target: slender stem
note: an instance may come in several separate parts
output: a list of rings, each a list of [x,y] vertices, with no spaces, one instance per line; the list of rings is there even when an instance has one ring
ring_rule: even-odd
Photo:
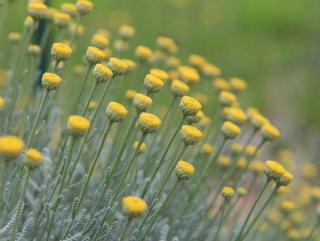
[[[318,220],[310,231],[308,235],[305,240],[306,241],[311,241],[314,234],[318,227],[320,223]]]
[[[225,201],[222,206],[221,211],[220,217],[217,230],[213,239],[213,241],[217,241],[218,235],[219,237],[220,230],[222,226],[224,215],[226,205]]]
[[[132,221],[132,218],[128,217],[126,220],[126,223],[122,233],[119,241],[123,241],[129,229],[130,225]]]
[[[79,12],[76,17],[76,21],[74,31],[73,30],[72,35],[70,41],[70,45],[71,47],[74,43],[76,39],[77,33],[81,20],[81,15]]]
[[[95,91],[98,85],[98,83],[99,82],[95,81],[94,82],[91,89],[89,93],[89,95],[87,99],[84,107],[81,113],[82,116],[86,116],[85,115],[88,109],[90,102],[92,99]]]

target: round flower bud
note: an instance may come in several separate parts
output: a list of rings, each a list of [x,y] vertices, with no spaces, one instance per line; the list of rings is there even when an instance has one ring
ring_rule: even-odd
[[[112,71],[115,75],[120,75],[125,74],[128,68],[127,64],[123,61],[117,58],[113,57],[112,57],[109,59],[108,66]]]
[[[102,62],[104,60],[105,56],[104,52],[96,47],[92,46],[89,46],[87,49],[86,54],[86,58],[89,64],[96,64]]]
[[[111,120],[109,121],[116,122],[120,122],[124,119],[128,112],[126,108],[122,105],[119,103],[111,101],[111,102],[108,103],[106,111],[107,117]]]
[[[77,14],[77,8],[75,4],[71,3],[62,3],[60,8],[62,12],[63,12],[73,17],[75,17]]]
[[[78,11],[81,15],[84,15],[88,13],[92,10],[93,6],[92,2],[88,0],[78,0],[76,3],[76,7]]]
[[[72,52],[72,50],[70,46],[66,44],[62,43],[54,43],[52,46],[51,50],[51,54],[56,61],[58,61],[58,62],[67,60],[71,56]]]
[[[146,149],[146,145],[143,143],[141,143],[138,150],[138,154],[140,154],[144,153]],[[137,142],[134,142],[133,147],[135,149],[137,149],[139,144],[139,141],[135,141]]]
[[[55,14],[54,12],[53,19],[54,23],[60,27],[60,28],[67,27],[69,24],[71,20],[71,18],[69,14],[61,12],[56,12]]]
[[[135,56],[140,60],[138,61],[145,62],[149,62],[149,61],[153,55],[153,53],[151,49],[145,46],[139,45],[135,50]]]
[[[195,170],[192,164],[182,160],[179,160],[177,164],[175,170],[176,175],[179,180],[186,180],[190,179],[193,175]]]
[[[139,117],[139,124],[142,131],[146,133],[150,133],[154,132],[160,127],[161,123],[161,122],[160,118],[155,115],[150,113],[142,112]]]
[[[188,125],[183,125],[181,129],[182,139],[186,145],[193,145],[197,143],[198,143],[202,136],[202,132],[198,129],[195,127]]]
[[[206,155],[209,155],[213,153],[215,149],[214,146],[208,143],[204,143],[202,147],[202,153]]]
[[[38,149],[31,148],[27,150],[25,156],[26,154],[25,164],[31,169],[38,167],[42,164],[43,160],[43,158],[42,153],[37,150]]]
[[[80,36],[84,34],[86,30],[84,26],[80,24],[78,25],[77,25],[73,22],[72,21],[69,25],[69,32],[70,30],[71,34],[75,34],[75,36]]]
[[[256,153],[257,149],[256,146],[255,146],[251,144],[247,145],[247,146],[245,150],[245,155],[250,158],[254,156],[253,155]]]
[[[234,94],[228,91],[222,91],[219,95],[219,99],[220,103],[224,106],[229,106],[233,105],[236,102],[237,98]]]
[[[231,159],[227,156],[225,155],[220,155],[218,158],[217,162],[221,167],[226,168],[230,167],[231,163]]]
[[[197,54],[191,54],[188,59],[189,64],[193,67],[199,69],[205,64],[206,64],[206,59],[204,57]]]
[[[149,93],[153,93],[158,92],[163,85],[163,81],[159,78],[150,74],[147,74],[145,77],[144,82],[144,86],[147,90]]]
[[[223,115],[226,121],[227,120],[233,122],[234,122],[240,125],[244,123],[247,119],[246,113],[240,108],[238,107],[226,107],[224,108],[223,109]]]
[[[46,17],[48,12],[48,8],[44,3],[40,2],[30,2],[28,5],[28,12],[30,15],[32,17],[36,19],[42,19]]]
[[[122,199],[122,206],[124,213],[132,217],[136,217],[140,216],[144,213],[147,208],[147,206],[146,202],[142,199],[136,196],[127,196]]]
[[[269,179],[275,180],[277,181],[286,171],[284,167],[280,164],[276,162],[271,160],[267,160],[265,164],[264,172]]]
[[[251,113],[249,116],[251,122],[256,129],[261,129],[265,124],[269,124],[269,120],[265,117],[259,113]]]
[[[239,126],[229,121],[225,121],[223,124],[222,128],[221,130],[225,138],[229,139],[233,139],[239,135],[241,134],[241,130]]]
[[[210,117],[206,116],[204,116],[200,121],[198,124],[199,124],[200,128],[204,129],[205,128],[210,127],[208,126],[212,123],[212,119]]]
[[[192,97],[188,96],[183,96],[181,99],[180,104],[180,108],[181,108],[184,115],[195,115],[201,108],[202,107],[199,101]]]
[[[177,48],[175,43],[174,40],[168,37],[164,36],[159,36],[156,41],[156,44],[159,49],[167,53],[172,53]]]
[[[296,207],[295,203],[293,201],[289,200],[282,200],[280,204],[280,208],[283,213],[287,214],[293,211]]]
[[[92,110],[96,108],[97,106],[97,105],[96,101],[92,100],[89,102],[89,108],[88,106],[89,110]]]
[[[272,125],[268,123],[266,124],[264,124],[261,130],[261,133],[264,139],[265,137],[265,139],[270,141],[272,140],[280,137],[280,133],[278,129]]]
[[[201,110],[199,111],[194,115],[187,116],[186,121],[189,124],[196,124],[205,116],[203,112]]]
[[[16,159],[22,152],[25,146],[24,142],[22,139],[15,136],[7,135],[3,135],[5,136],[0,136],[0,155],[4,157],[5,160],[9,160]]]
[[[241,197],[246,196],[248,192],[247,193],[247,189],[243,187],[239,187],[237,190],[237,194]]]
[[[6,104],[6,100],[1,96],[0,97],[0,110],[1,112],[4,108]]]
[[[113,43],[113,48],[114,50],[119,52],[122,53],[128,50],[129,46],[129,44],[126,40],[120,39],[115,39]]]
[[[234,189],[232,187],[226,186],[224,187],[223,187],[222,191],[222,195],[226,202],[227,201],[228,201],[233,197],[234,193]]]
[[[264,168],[264,166],[262,162],[255,160],[254,160],[250,163],[249,168],[250,169],[256,174],[260,174],[259,173],[263,172]]]
[[[123,63],[124,61],[127,66],[127,72],[131,72],[136,68],[136,64],[133,60],[127,59],[122,59]]]
[[[138,112],[142,112],[147,110],[152,104],[152,99],[149,97],[143,94],[138,93],[134,95],[133,101],[133,105],[136,109]]]
[[[33,29],[35,25],[34,19],[30,16],[27,16],[24,21],[24,26],[28,31],[29,29],[29,31]]]
[[[105,82],[110,81],[113,75],[112,71],[105,65],[103,64],[96,64],[92,72],[93,72],[93,75],[98,82]]]
[[[122,39],[127,40],[131,40],[135,33],[135,29],[132,26],[128,25],[122,25],[121,27],[120,25],[119,31],[119,35]]]
[[[137,93],[135,90],[129,89],[127,90],[125,95],[128,100],[132,101],[134,98],[134,97]]]
[[[218,67],[214,65],[209,63],[205,63],[201,68],[203,75],[207,78],[212,78],[220,75],[221,73],[221,69]]]
[[[77,115],[72,115],[68,117],[68,129],[72,135],[76,136],[80,136],[87,132],[89,130],[90,126],[91,125],[89,120],[84,117]]]
[[[103,49],[107,48],[107,47],[109,44],[109,40],[104,36],[99,34],[95,34],[91,39],[91,44],[96,47],[103,50]]]
[[[58,88],[61,85],[62,81],[61,77],[58,75],[54,73],[49,72],[45,72],[42,76],[42,85],[48,90],[54,90]]]
[[[11,43],[16,44],[20,42],[21,38],[21,34],[17,32],[10,32],[8,38]]]
[[[166,60],[166,65],[171,69],[177,69],[178,67],[181,63],[180,59],[176,58],[178,57],[173,56],[169,56]]]
[[[236,165],[238,169],[244,169],[247,165],[247,160],[244,158],[238,158],[236,162]]]
[[[181,80],[185,82],[189,85],[192,85],[200,81],[200,77],[198,71],[195,69],[191,67],[187,66],[180,66],[178,69],[178,74]]]
[[[28,53],[34,56],[39,56],[41,52],[41,49],[39,45],[35,45],[31,44],[28,46]]]
[[[277,184],[281,186],[288,186],[290,183],[294,178],[292,174],[290,172],[286,171],[280,176],[281,177],[277,180]]]
[[[231,89],[236,92],[242,91],[246,89],[247,87],[247,83],[243,80],[239,78],[231,78],[229,81]]]
[[[186,84],[183,82],[179,80],[173,80],[171,84],[171,87],[170,88],[174,96],[180,97],[181,96],[186,95],[189,91],[190,87]]]
[[[233,144],[232,142],[231,148],[231,152],[233,155],[237,155],[241,154],[242,151],[244,146],[243,145],[243,144],[235,142]]]
[[[230,85],[228,81],[222,78],[219,78],[215,79],[212,83],[213,87],[219,91],[228,91],[230,89]]]
[[[152,69],[149,71],[149,75],[150,74],[157,77],[163,81],[164,82],[166,82],[168,80],[169,76],[167,72],[163,70],[159,69]]]

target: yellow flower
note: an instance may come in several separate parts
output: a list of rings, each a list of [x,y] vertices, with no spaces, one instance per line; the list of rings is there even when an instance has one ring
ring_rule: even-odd
[[[209,63],[205,63],[205,64],[201,66],[201,69],[204,76],[208,78],[212,78],[220,75],[221,73],[221,69],[218,67],[214,65]]]
[[[60,7],[61,11],[68,14],[73,17],[75,17],[77,13],[77,8],[75,4],[71,3],[62,3]]]
[[[159,69],[154,69],[156,68],[152,69],[149,71],[149,75],[150,74],[159,78],[164,82],[166,82],[168,80],[169,76],[167,72],[163,70]]]
[[[230,85],[228,81],[222,78],[218,78],[216,79],[212,82],[212,83],[214,87],[215,88],[219,91],[228,91],[230,89]]]
[[[6,100],[2,97],[0,95],[0,110],[1,112],[4,108],[6,104]]]
[[[55,12],[53,16],[53,20],[55,24],[59,26],[60,28],[67,27],[71,20],[71,18],[69,14],[61,12]]]
[[[28,12],[30,15],[31,16],[36,19],[42,19],[46,17],[48,12],[48,8],[44,3],[38,2],[30,2],[28,5]]]
[[[176,176],[177,176],[179,180],[186,180],[190,179],[193,175],[195,170],[193,165],[192,164],[182,160],[179,160],[177,164],[175,170]]]
[[[93,46],[89,46],[87,49],[86,54],[86,58],[88,62],[88,63],[92,64],[96,64],[101,62],[105,59],[105,55],[103,51],[98,48]]]
[[[221,91],[221,93],[219,95],[219,99],[220,103],[224,106],[230,106],[234,104],[237,100],[237,97],[232,93],[228,91]]]
[[[189,85],[192,85],[200,81],[200,77],[198,71],[195,69],[191,67],[187,66],[181,66],[179,67],[178,68],[178,74],[181,80],[185,82]]]
[[[139,117],[139,124],[143,132],[147,133],[151,133],[154,132],[160,127],[161,123],[161,122],[160,118],[155,115],[150,113],[142,112]]]
[[[125,213],[130,216],[134,217],[142,215],[147,208],[147,206],[146,202],[142,199],[136,196],[127,196],[122,199],[122,205],[124,213]]]
[[[228,81],[230,82],[231,89],[235,91],[236,92],[245,90],[247,87],[247,83],[243,80],[239,78],[232,78]]]
[[[60,76],[54,73],[49,72],[45,72],[42,76],[42,85],[48,90],[54,90],[58,88],[62,82],[62,80]]]
[[[89,107],[87,107],[91,110],[96,108],[97,106],[97,105],[96,101],[92,100],[91,100],[89,104]]]
[[[222,129],[221,129],[224,136],[228,139],[233,139],[239,135],[241,134],[241,130],[239,126],[229,121],[225,121],[223,124]]]
[[[183,82],[179,80],[173,80],[171,84],[171,87],[170,88],[172,92],[175,96],[181,96],[186,95],[189,91],[190,87],[186,84]]]
[[[173,39],[170,38],[165,36],[159,36],[156,41],[156,44],[159,49],[167,53],[175,53],[177,50],[177,48],[176,44]]]
[[[224,155],[220,155],[218,158],[217,163],[222,167],[229,167],[231,164],[231,160],[228,156]]]
[[[206,64],[206,59],[204,57],[197,54],[191,54],[188,59],[188,61],[191,66],[196,68],[199,69],[204,65]]]
[[[91,44],[96,47],[102,50],[106,48],[109,44],[109,40],[104,36],[99,34],[96,34],[92,36],[91,40]]]
[[[246,196],[248,192],[246,188],[242,187],[238,187],[237,192],[240,197]]]
[[[81,25],[76,25],[75,23],[71,22],[69,25],[69,29],[71,33],[73,33],[77,36],[83,35],[84,34],[86,30],[84,26],[80,24]]]
[[[146,145],[143,143],[141,143],[138,151],[138,154],[140,154],[144,153],[146,149]],[[139,142],[140,141],[136,141],[135,143],[134,141],[133,148],[136,149],[137,149]]]
[[[198,129],[197,128],[190,125],[183,125],[181,129],[182,139],[186,145],[193,145],[197,143],[198,143],[202,136],[202,132]]]
[[[166,60],[166,64],[169,68],[174,69],[176,69],[181,63],[180,59],[176,58],[178,57],[173,56],[169,56]]]
[[[290,212],[296,208],[296,206],[294,202],[290,200],[282,200],[280,204],[281,212],[282,210],[285,214],[286,213]]]
[[[17,158],[21,153],[23,150],[25,145],[23,140],[22,139],[15,136],[7,135],[3,135],[5,136],[0,136],[0,153],[5,159],[9,159],[8,160]]]
[[[245,168],[247,164],[247,160],[243,158],[239,158],[238,160],[237,158],[236,164],[237,168],[242,169],[244,169]]]
[[[134,90],[130,89],[126,91],[126,95],[125,93],[127,99],[132,100],[133,100],[134,96],[138,93]]]
[[[122,59],[123,63],[124,61],[127,66],[127,71],[129,72],[133,71],[136,67],[136,63],[132,60],[128,59]]]
[[[159,78],[151,74],[147,74],[144,79],[144,86],[147,90],[148,92],[153,93],[154,93],[160,90],[163,85],[163,81]]]
[[[35,25],[35,21],[34,20],[31,16],[27,16],[24,21],[24,26],[28,31],[29,29],[29,31],[33,29]]]
[[[294,177],[289,171],[285,170],[285,171],[280,177],[278,181],[277,180],[278,185],[286,186],[290,184],[290,183],[294,178]]]
[[[207,127],[211,124],[212,120],[210,117],[206,116],[204,116],[200,121],[198,124],[199,124],[200,128],[204,128],[203,129]]]
[[[214,146],[208,143],[204,143],[202,147],[202,151],[205,155],[209,155],[213,153],[215,149]]]
[[[119,52],[123,52],[127,50],[128,50],[129,46],[129,42],[125,41],[127,40],[119,39],[115,39],[113,43],[113,48],[114,50]]]
[[[278,180],[286,171],[284,167],[279,163],[271,160],[267,160],[265,163],[265,166],[264,171],[267,177],[273,180]]]
[[[264,168],[264,164],[261,162],[257,160],[253,160],[250,164],[249,167],[251,170],[257,174],[261,173],[262,171],[263,173]]]
[[[223,187],[222,191],[222,195],[227,202],[229,200],[233,197],[234,193],[234,189],[232,187],[226,186],[224,187]]]
[[[280,133],[278,129],[272,125],[268,123],[266,124],[264,124],[261,130],[261,133],[263,137],[267,140],[272,140],[280,137]]]
[[[14,44],[20,43],[19,42],[21,38],[21,34],[17,32],[10,32],[8,37],[9,41],[13,43]]]
[[[111,101],[111,102],[108,103],[106,111],[107,117],[111,120],[109,121],[115,122],[119,122],[123,120],[127,114],[128,112],[126,108],[122,105],[119,103]]]
[[[84,117],[77,115],[72,115],[68,117],[68,128],[72,135],[77,136],[82,135],[89,130],[90,126],[91,125],[89,120]]]
[[[314,178],[318,176],[318,170],[316,165],[312,163],[305,163],[303,166],[302,171],[302,175],[307,178]],[[1,103],[1,100],[0,102]],[[0,108],[1,110],[1,107]],[[1,106],[1,104],[0,105]]]
[[[62,43],[54,43],[52,46],[51,51],[51,55],[54,57],[56,61],[64,61],[68,59],[71,55],[72,54],[72,50],[70,46],[66,44]]]
[[[41,49],[39,45],[35,45],[31,44],[28,46],[28,53],[35,56],[39,56],[41,52]]]
[[[42,164],[43,160],[43,158],[42,153],[37,150],[38,149],[31,148],[27,150],[25,156],[26,154],[26,159],[25,161],[26,165],[30,168],[34,168],[38,167]]]
[[[105,82],[109,81],[113,77],[113,73],[106,65],[97,63],[99,64],[96,64],[93,70],[93,74],[95,78],[98,82]]]
[[[223,113],[225,120],[231,121],[236,123],[240,125],[244,123],[247,119],[247,117],[245,113],[241,108],[237,107],[226,107],[224,108],[223,109]]]
[[[125,73],[126,73],[126,72],[128,68],[127,64],[123,61],[117,58],[113,57],[112,57],[109,59],[108,66],[112,71],[115,75],[121,75]]]
[[[251,122],[255,128],[260,129],[266,124],[269,124],[269,120],[265,117],[259,113],[251,112],[252,113],[248,113],[248,117],[249,116]]]
[[[92,10],[93,6],[93,3],[91,1],[87,0],[77,0],[76,5],[76,7],[78,11],[81,15],[84,15],[88,13]]]
[[[192,97],[188,96],[183,96],[181,99],[180,104],[180,108],[181,108],[184,115],[195,115],[201,108],[202,107],[199,101]]]
[[[201,110],[199,111],[194,115],[187,116],[186,121],[189,124],[195,124],[197,123],[205,116],[203,112]]]
[[[255,146],[251,144],[250,144],[246,147],[245,152],[245,154],[249,157],[251,157],[255,154],[256,150],[256,146]]]
[[[140,61],[145,62],[149,62],[151,58],[153,55],[153,53],[151,49],[145,46],[141,45],[139,45],[135,50],[135,55]]]
[[[244,146],[243,145],[243,144],[235,142],[233,144],[232,142],[231,149],[232,154],[237,155],[239,155],[242,151]]]
[[[136,109],[138,112],[142,112],[147,110],[152,104],[152,99],[149,97],[145,95],[140,93],[136,93],[134,96],[133,101],[133,105]]]
[[[135,34],[135,30],[132,26],[128,25],[122,25],[121,27],[120,25],[119,31],[119,35],[122,39],[126,40],[130,40]]]

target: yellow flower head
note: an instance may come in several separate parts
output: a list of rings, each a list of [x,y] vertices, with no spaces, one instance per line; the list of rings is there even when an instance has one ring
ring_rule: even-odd
[[[231,89],[235,91],[236,92],[245,90],[247,87],[247,83],[243,80],[239,78],[231,78],[229,82],[230,82],[230,85]]]
[[[159,78],[164,82],[166,82],[168,80],[169,76],[167,72],[163,70],[154,68],[155,69],[151,69],[149,72],[149,74],[150,74]]]
[[[205,128],[209,127],[212,122],[212,119],[209,117],[205,115],[200,121],[199,124],[200,128],[204,129]]]
[[[122,52],[126,52],[124,51],[128,50],[129,46],[129,42],[125,41],[127,40],[119,39],[115,39],[113,43],[113,48],[115,51]]]
[[[261,133],[264,139],[265,138],[267,140],[272,140],[280,137],[280,133],[278,129],[272,125],[268,123],[266,124],[264,124],[261,130]]]
[[[144,153],[146,149],[146,145],[143,143],[141,143],[139,147],[138,154],[140,154]],[[139,144],[139,141],[135,141],[137,142],[134,142],[133,147],[135,149],[137,149]]]
[[[122,25],[121,27],[120,25],[119,31],[119,35],[122,39],[127,40],[128,40],[132,39],[135,34],[135,30],[134,27],[133,27],[129,25]]]
[[[0,136],[0,155],[4,157],[7,160],[15,159],[16,158],[20,155],[23,150],[25,146],[24,142],[22,139],[15,136],[7,135],[3,135],[5,136]]]
[[[96,47],[102,50],[106,48],[109,44],[109,40],[104,36],[99,34],[96,34],[92,36],[91,40],[91,44]]]
[[[73,22],[72,21],[69,25],[69,30],[71,33],[77,35],[75,36],[80,36],[84,34],[86,30],[86,29],[83,25],[79,24],[81,25],[77,25]]]
[[[62,3],[60,7],[61,11],[68,14],[73,17],[75,17],[77,13],[77,8],[75,4],[71,3]]]
[[[223,187],[222,191],[222,195],[226,201],[228,201],[233,197],[234,193],[234,189],[232,187],[226,186],[224,187]]]
[[[139,117],[139,122],[140,128],[141,128],[143,132],[147,133],[151,133],[156,131],[160,126],[161,125],[161,121],[159,117],[155,115],[150,113],[142,112]]]
[[[11,43],[15,44],[19,43],[21,38],[21,34],[17,32],[10,32],[8,38]]]
[[[42,153],[37,150],[38,149],[31,148],[27,150],[25,156],[26,154],[26,161],[25,159],[26,165],[30,168],[34,168],[38,167],[42,164],[43,160],[43,158]]]
[[[230,85],[228,81],[222,78],[219,78],[215,79],[212,83],[213,87],[219,91],[228,91],[230,89]]]
[[[113,57],[112,57],[109,59],[108,66],[112,71],[115,75],[120,75],[125,74],[128,68],[127,64],[123,61],[117,58]]]
[[[1,96],[0,97],[0,110],[1,112],[4,108],[6,104],[6,100]]]
[[[147,110],[152,104],[152,99],[149,97],[143,94],[140,93],[136,93],[133,99],[133,105],[136,109],[138,112],[142,112]]]
[[[250,144],[246,147],[245,152],[245,153],[247,157],[251,157],[255,154],[256,150],[256,146],[251,144]]]
[[[237,194],[241,197],[246,196],[248,192],[246,188],[242,187],[238,187],[237,192]]]
[[[98,63],[99,64],[96,64],[93,70],[93,74],[95,78],[98,82],[105,82],[109,81],[113,77],[113,73],[106,65]]]
[[[229,121],[225,121],[223,124],[222,128],[221,130],[225,138],[229,139],[233,139],[239,135],[241,134],[241,130],[239,126]]]
[[[212,154],[215,150],[214,146],[208,143],[204,143],[202,147],[202,151],[205,155],[209,155]]]
[[[28,12],[30,15],[32,17],[36,19],[42,19],[46,17],[48,13],[48,8],[44,3],[40,2],[30,2],[28,5]]]
[[[180,59],[176,58],[178,57],[173,56],[169,56],[166,60],[166,65],[171,69],[176,69],[181,63]]]
[[[294,202],[290,200],[282,200],[280,204],[281,211],[285,212],[283,213],[288,213],[292,211],[296,208],[296,206]]]
[[[195,170],[194,166],[192,164],[182,160],[179,160],[177,164],[175,170],[176,175],[179,180],[186,180],[190,179],[193,175]]]
[[[178,69],[178,74],[181,80],[185,82],[189,85],[192,85],[200,81],[200,77],[198,71],[195,69],[191,67],[187,66],[180,66]]]
[[[89,110],[92,110],[96,108],[97,106],[97,105],[96,101],[92,100],[91,100],[89,104],[89,108],[88,106]]]
[[[116,102],[111,101],[111,102],[108,103],[106,111],[107,117],[111,120],[109,121],[115,122],[119,122],[123,120],[127,114],[128,112],[126,108],[121,104]]]
[[[53,20],[55,24],[61,28],[66,27],[68,26],[71,20],[71,18],[69,14],[62,12],[58,12],[60,11],[53,13]]]
[[[180,108],[181,108],[184,115],[195,115],[202,107],[199,101],[192,97],[188,96],[183,96],[181,99],[180,104]]]
[[[231,149],[232,154],[237,155],[239,155],[242,151],[244,147],[243,144],[236,142],[234,142],[233,144],[232,142]]]
[[[72,50],[70,46],[66,44],[62,43],[54,43],[52,46],[51,50],[51,54],[56,61],[64,61],[68,59],[71,55],[72,54]]]
[[[220,155],[218,158],[217,162],[220,166],[225,168],[230,166],[231,164],[231,160],[228,156],[224,155]]]
[[[130,89],[128,90],[127,90],[125,95],[127,99],[132,100],[133,100],[134,96],[138,93],[134,90]]]
[[[148,92],[153,93],[154,93],[160,90],[164,83],[163,82],[161,79],[151,74],[147,74],[144,79],[144,86],[147,90]]]
[[[130,216],[135,217],[142,215],[147,208],[147,206],[146,202],[142,199],[136,196],[127,196],[122,199],[122,206],[124,213],[125,213]]]
[[[131,72],[136,68],[136,64],[133,60],[129,59],[122,59],[123,63],[124,61],[127,66],[127,72]]]
[[[206,64],[206,59],[204,57],[197,54],[191,54],[188,59],[189,64],[193,67],[198,68],[196,69],[201,69],[202,66]]]
[[[35,21],[34,20],[31,16],[27,16],[24,21],[24,27],[28,30],[29,30],[33,29],[35,25]]]
[[[98,63],[102,62],[105,58],[106,57],[103,51],[98,48],[93,46],[89,46],[87,49],[86,54],[86,59],[88,62],[88,63],[93,65]]]
[[[247,160],[244,158],[239,158],[238,160],[237,158],[236,164],[237,168],[242,169],[244,169],[247,165]]]
[[[205,64],[201,66],[201,68],[203,75],[207,78],[212,78],[220,75],[221,73],[221,69],[218,67],[214,65],[209,63],[205,63]]]
[[[234,104],[237,100],[237,97],[232,93],[228,91],[221,91],[221,93],[219,95],[219,99],[220,103],[224,106],[230,106]]]
[[[84,15],[90,12],[91,12],[91,11],[93,7],[93,3],[91,1],[87,0],[77,0],[76,5],[77,11],[82,15]]]
[[[177,50],[177,46],[174,40],[168,37],[164,36],[159,36],[156,41],[156,46],[161,50],[167,53],[175,53]]]
[[[266,175],[269,179],[275,180],[277,181],[286,171],[284,167],[279,163],[275,161],[271,160],[267,160],[265,163],[265,166],[264,171]]]
[[[77,115],[72,115],[68,117],[68,128],[72,135],[77,136],[82,135],[89,130],[90,126],[91,126],[90,122],[87,118]]]
[[[183,125],[181,129],[182,139],[186,145],[193,145],[197,143],[198,143],[202,136],[202,132],[198,129],[197,128],[190,125]]]
[[[249,116],[251,122],[256,129],[261,129],[265,124],[269,124],[269,120],[265,117],[259,113],[252,112],[249,114],[248,112],[248,116]]]
[[[186,121],[186,123],[191,124],[195,124],[197,123],[205,116],[203,112],[201,110],[199,111],[194,115],[191,115],[187,116]]]
[[[173,94],[173,95],[177,96],[181,96],[186,95],[189,91],[190,87],[186,84],[183,82],[179,80],[173,80],[171,84],[171,87],[170,88]]]
[[[240,125],[244,123],[247,119],[246,113],[240,108],[238,107],[227,107],[223,108],[223,115],[225,119],[226,120],[234,122]]]
[[[277,180],[278,185],[285,186],[289,185],[292,181],[294,178],[294,177],[289,171],[285,170],[285,171],[280,177],[278,181]]]
[[[264,168],[264,164],[261,162],[257,160],[253,160],[250,164],[249,167],[255,174],[259,174],[259,173],[263,172]]]
[[[151,58],[153,55],[153,53],[151,49],[145,46],[141,45],[139,45],[135,50],[135,56],[142,62],[149,62]]]
[[[104,49],[103,50],[103,51],[106,57],[105,56],[105,60],[109,60],[109,59],[112,55],[112,50],[110,48],[106,48]]]
[[[41,49],[39,45],[35,45],[31,44],[28,46],[28,53],[34,56],[39,56],[41,52]]]
[[[312,163],[305,163],[303,166],[302,170],[302,174],[304,177],[312,179],[317,177],[318,175],[318,170],[316,165]],[[1,100],[0,102],[1,103]],[[1,110],[1,107],[0,108]],[[1,106],[1,104],[0,105]]]
[[[42,76],[42,85],[48,90],[54,90],[58,88],[62,82],[62,80],[60,76],[54,73],[49,72],[45,72]]]

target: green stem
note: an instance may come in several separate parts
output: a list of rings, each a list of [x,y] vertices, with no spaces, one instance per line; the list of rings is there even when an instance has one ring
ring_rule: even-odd
[[[132,221],[132,218],[128,217],[126,221],[126,223],[122,233],[119,241],[123,241],[129,229],[130,225]]]
[[[70,46],[74,46],[73,45],[76,39],[77,33],[81,20],[81,15],[79,12],[76,17],[75,28],[73,32],[72,31],[72,35],[70,41]]]
[[[85,116],[86,113],[88,109],[90,102],[92,99],[95,91],[98,85],[98,83],[99,82],[95,81],[94,82],[91,89],[89,93],[89,95],[87,99],[84,107],[81,113],[81,116]]]
[[[311,241],[314,234],[318,227],[320,223],[318,220],[313,227],[310,231],[310,232],[306,238],[305,241]]]
[[[213,239],[213,241],[217,241],[218,235],[219,237],[220,230],[222,226],[224,215],[226,205],[225,201],[222,206],[221,211],[220,217],[217,230]]]

